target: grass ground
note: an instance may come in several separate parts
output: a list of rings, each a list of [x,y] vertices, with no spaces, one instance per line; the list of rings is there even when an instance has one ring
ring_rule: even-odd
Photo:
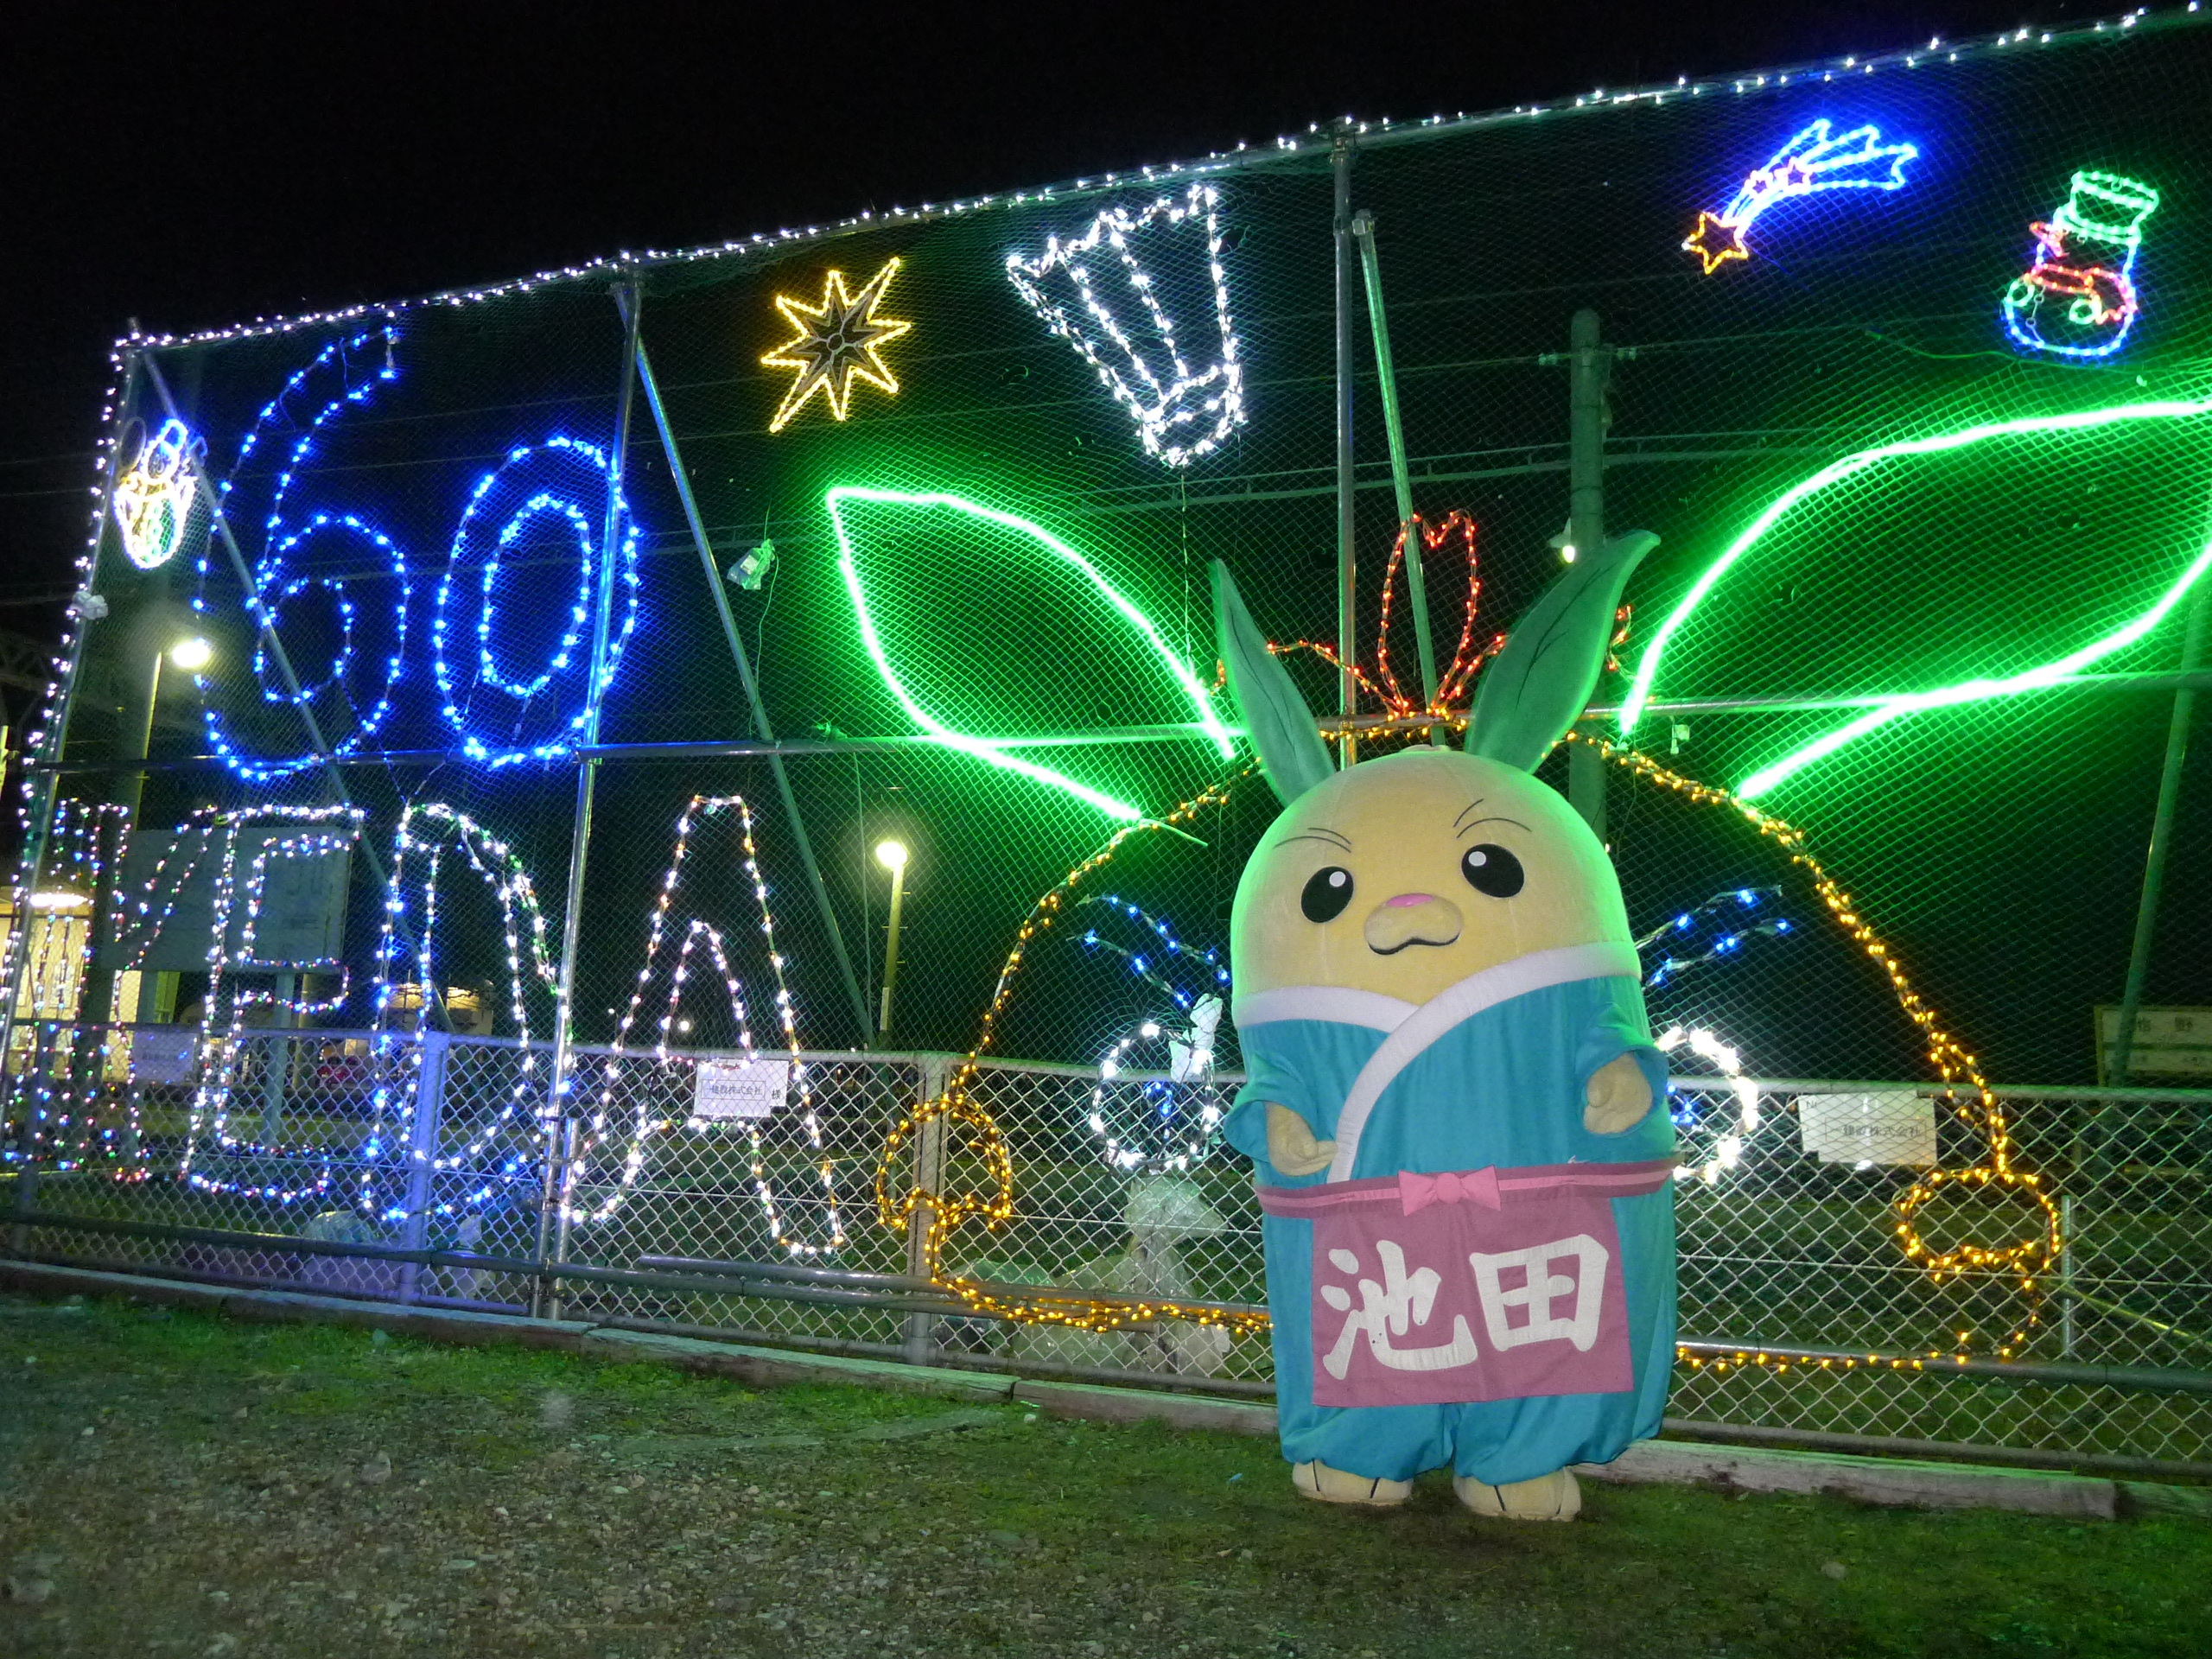
[[[1477,1522],[1431,1476],[1403,1512],[1368,1516],[1297,1499],[1271,1442],[1034,1419],[1018,1407],[980,1408],[838,1388],[752,1392],[723,1382],[503,1348],[454,1350],[324,1327],[239,1325],[198,1313],[0,1297],[0,1651],[33,1656],[739,1655],[1299,1656],[1495,1655],[2179,1655],[2207,1652],[2202,1591],[2212,1580],[2212,1527],[2177,1519],[2082,1525],[2003,1516],[1865,1510],[1833,1500],[1587,1484],[1583,1520],[1566,1528]]]

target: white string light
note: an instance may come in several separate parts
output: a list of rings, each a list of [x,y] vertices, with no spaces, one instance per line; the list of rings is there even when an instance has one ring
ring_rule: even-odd
[[[1116,206],[1098,213],[1086,231],[1067,241],[1051,236],[1042,254],[1033,259],[1009,253],[1006,266],[1009,280],[1052,333],[1067,340],[1135,421],[1145,448],[1171,467],[1183,467],[1214,450],[1245,419],[1239,349],[1231,319],[1218,216],[1218,191],[1210,183],[1192,183],[1181,202],[1163,195],[1135,213]],[[1183,230],[1203,233],[1219,341],[1219,358],[1194,372],[1176,340],[1176,326],[1164,308],[1154,274],[1140,262],[1131,243],[1142,238],[1150,250]],[[1092,276],[1091,262],[1103,246],[1121,268],[1120,274],[1143,308],[1165,361],[1148,358],[1108,305]],[[1047,295],[1046,283],[1063,273],[1080,305],[1073,308]]]
[[[766,1167],[766,1146],[760,1119],[750,1122],[751,1175],[772,1238],[794,1257],[824,1257],[842,1249],[847,1241],[836,1183],[836,1163],[827,1154],[807,1066],[797,1059],[800,1046],[785,959],[777,944],[767,887],[761,873],[750,808],[742,796],[693,797],[678,819],[673,853],[649,918],[645,957],[607,1061],[588,1136],[570,1164],[564,1186],[564,1205],[582,1175],[588,1149],[605,1141],[612,1121],[619,1073],[652,976],[661,960],[675,898],[696,823],[734,809],[740,830],[742,865],[753,894],[773,985],[772,999],[789,1061],[788,1089],[796,1089],[801,1120],[821,1186],[829,1236],[820,1243],[802,1239],[789,1225]],[[671,1044],[692,951],[702,942],[721,975],[747,1065],[760,1064],[743,990],[728,959],[723,933],[696,917],[688,918],[667,980],[666,998],[652,1052],[664,1075],[698,1062],[671,1052]],[[634,1111],[621,1181],[615,1194],[590,1211],[570,1207],[571,1218],[594,1221],[607,1219],[642,1168],[647,1139],[655,1128],[650,1097],[641,1096]]]
[[[340,804],[322,807],[256,806],[213,816],[208,825],[223,832],[222,855],[214,885],[208,954],[209,980],[202,1007],[200,1075],[194,1094],[179,1174],[199,1191],[250,1196],[285,1205],[327,1192],[338,1177],[329,1148],[321,1147],[285,1147],[278,1141],[245,1139],[232,1128],[232,1106],[245,1058],[248,1013],[256,1007],[274,1010],[291,1027],[340,1007],[351,989],[350,969],[340,963],[338,992],[329,999],[282,995],[271,985],[243,982],[239,975],[290,971],[290,964],[263,963],[253,955],[270,861],[338,856],[359,843],[364,816],[360,808]],[[241,889],[238,868],[240,842],[246,831],[273,825],[287,830],[256,846]],[[306,1165],[313,1173],[296,1181],[267,1173],[269,1166]],[[256,1176],[233,1179],[222,1173],[222,1165],[250,1161],[259,1166]],[[290,1064],[289,1047],[272,1044],[264,1055],[264,1066]],[[233,916],[238,917],[238,946],[233,954],[229,944]],[[153,934],[142,942],[135,959],[143,961]],[[216,1170],[200,1167],[203,1156]]]
[[[419,1103],[423,1046],[439,978],[435,953],[439,877],[444,852],[453,846],[493,894],[500,909],[510,1011],[519,1042],[517,1078],[487,1121],[473,1122],[459,1152],[431,1155],[433,1169],[477,1171],[478,1160],[520,1121],[532,1127],[519,1153],[512,1148],[493,1179],[461,1198],[463,1207],[474,1207],[495,1197],[502,1185],[530,1180],[555,1109],[543,1101],[524,988],[533,982],[549,996],[556,992],[557,971],[549,952],[545,920],[527,871],[509,846],[447,803],[408,803],[397,825],[372,984],[372,1053],[376,1074],[372,1133],[364,1151],[357,1200],[364,1211],[389,1221],[404,1217],[407,1211],[375,1190],[377,1160],[412,1146]],[[418,926],[407,928],[407,881],[410,865],[422,867],[423,914]],[[411,1027],[397,1031],[393,1025],[395,995],[404,982],[413,986]],[[403,933],[411,931],[415,954],[411,982],[396,977]],[[454,1213],[450,1201],[433,1200],[436,1214]]]
[[[46,1152],[56,1169],[76,1168],[89,1152],[111,1036],[83,1031],[82,1021],[106,1022],[110,1011],[79,1007],[83,976],[92,963],[96,934],[94,905],[105,868],[119,857],[130,819],[127,807],[64,798],[57,802],[40,880],[18,887],[9,943],[10,951],[26,951],[24,988],[29,1006],[19,999],[16,1030],[21,1047],[9,1057],[16,1070],[7,1082],[5,1117],[22,1125],[22,1146],[7,1153],[10,1161]],[[101,1128],[101,1141],[112,1141],[113,1125]],[[98,1046],[99,1056],[87,1059],[87,1046]]]
[[[1676,1165],[1675,1173],[1677,1179],[1696,1179],[1709,1185],[1714,1184],[1722,1173],[1736,1169],[1741,1160],[1745,1141],[1760,1126],[1760,1110],[1757,1084],[1743,1075],[1738,1052],[1707,1028],[1675,1025],[1656,1039],[1655,1045],[1662,1054],[1669,1054],[1684,1046],[1713,1067],[1728,1084],[1735,1110],[1734,1122],[1714,1138],[1707,1155],[1700,1161]]]

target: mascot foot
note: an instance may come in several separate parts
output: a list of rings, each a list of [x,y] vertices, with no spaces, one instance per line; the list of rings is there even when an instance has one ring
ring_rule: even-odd
[[[1394,1507],[1404,1503],[1411,1492],[1411,1482],[1365,1477],[1339,1471],[1316,1460],[1293,1465],[1294,1483],[1300,1494],[1324,1502],[1378,1508]]]
[[[1572,1473],[1563,1469],[1533,1479],[1493,1486],[1466,1477],[1455,1477],[1454,1491],[1462,1504],[1478,1516],[1520,1520],[1572,1521],[1580,1510],[1580,1489]]]

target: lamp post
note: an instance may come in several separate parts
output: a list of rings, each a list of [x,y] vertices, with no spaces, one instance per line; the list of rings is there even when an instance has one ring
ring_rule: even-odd
[[[885,974],[878,1023],[878,1039],[887,1037],[892,1030],[892,1017],[899,963],[899,951],[903,900],[904,874],[910,855],[905,843],[888,838],[878,844],[874,850],[877,861],[890,873],[892,886],[887,931]]]

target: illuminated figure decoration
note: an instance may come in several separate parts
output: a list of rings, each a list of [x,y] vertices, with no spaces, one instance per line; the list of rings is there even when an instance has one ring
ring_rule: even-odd
[[[116,480],[112,505],[126,556],[137,569],[151,571],[167,563],[180,548],[197,490],[192,461],[200,442],[180,421],[171,420],[144,438],[134,458]]]
[[[2005,438],[2094,431],[2123,423],[2194,419],[2212,413],[2212,398],[2196,401],[2158,400],[2053,416],[2033,416],[1970,427],[1958,431],[1871,447],[1844,456],[1790,487],[1766,506],[1694,582],[1651,637],[1640,658],[1618,719],[1624,737],[1633,732],[1654,696],[1657,677],[1675,637],[1725,576],[1794,508],[1842,482],[1890,461],[1947,453]],[[2141,611],[2075,648],[2029,669],[2005,675],[1976,677],[1930,689],[1881,696],[1864,712],[1748,775],[1734,791],[1743,801],[1755,800],[1800,772],[1865,734],[1909,715],[1940,708],[2017,696],[2056,686],[2144,638],[2171,613],[2212,565],[2212,542],[2195,547],[2169,584]]]
[[[932,614],[925,629],[915,632],[904,607],[872,603],[869,592],[893,570],[908,574],[914,562],[906,538],[950,533],[962,591],[985,591],[1001,579],[1026,587],[1027,602],[1063,607],[1061,634],[1112,650],[1130,704],[1150,690],[1163,705],[1188,708],[1192,740],[1210,744],[1224,761],[1233,756],[1233,746],[1205,688],[1147,618],[1077,550],[1028,520],[944,493],[917,493],[839,486],[829,490],[824,499],[839,547],[839,566],[852,601],[863,645],[888,690],[918,728],[942,746],[1059,790],[1118,820],[1135,823],[1146,816],[1140,808],[1067,774],[1014,753],[1020,741],[964,734],[925,704],[945,696],[940,663],[921,660],[920,650],[943,645],[943,630]],[[871,536],[857,537],[849,518],[856,506],[894,509]],[[988,563],[982,549],[996,545],[1030,556],[1022,565]],[[886,633],[895,623],[904,645],[887,645]],[[1050,741],[1057,734],[1037,734],[1033,741]]]
[[[1118,957],[1130,975],[1160,1004],[1109,1046],[1100,1063],[1087,1115],[1088,1127],[1101,1144],[1105,1163],[1118,1173],[1186,1171],[1217,1149],[1224,1109],[1215,1081],[1217,1033],[1231,980],[1216,950],[1200,950],[1179,939],[1166,922],[1115,893],[1086,897],[1074,908],[1103,912],[1078,938],[1083,948]],[[1154,940],[1131,947],[1098,931],[1118,924],[1147,931]]]
[[[857,292],[849,292],[843,272],[834,269],[825,272],[822,301],[815,307],[786,295],[777,295],[773,304],[797,332],[793,338],[760,359],[762,365],[794,370],[795,378],[771,423],[769,432],[779,432],[819,391],[836,422],[847,420],[852,382],[855,378],[894,396],[900,387],[880,353],[880,346],[909,333],[912,321],[879,315],[877,308],[903,263],[891,257]]]
[[[1066,339],[1136,422],[1144,448],[1170,467],[1181,467],[1216,449],[1245,420],[1239,347],[1230,315],[1217,189],[1211,184],[1193,184],[1180,200],[1163,196],[1137,211],[1116,207],[1099,213],[1086,231],[1065,241],[1053,236],[1034,259],[1010,253],[1006,266],[1010,281],[1052,332]],[[1194,371],[1178,341],[1178,331],[1160,290],[1166,261],[1154,256],[1151,270],[1137,259],[1138,245],[1159,255],[1173,255],[1183,243],[1191,259],[1202,258],[1211,286],[1211,324],[1218,330],[1218,358]],[[1093,259],[1120,265],[1118,275],[1148,326],[1123,322],[1107,301],[1105,279],[1093,276]]]
[[[1749,259],[1745,234],[1758,218],[1776,203],[1837,189],[1876,189],[1891,193],[1905,187],[1905,167],[1921,153],[1911,142],[1885,143],[1878,128],[1870,124],[1833,137],[1830,121],[1821,118],[1799,131],[1750,175],[1721,213],[1700,211],[1695,228],[1681,245],[1700,259],[1704,274],[1711,275],[1727,261]]]
[[[1231,918],[1236,1021],[1249,1078],[1224,1128],[1230,1143],[1253,1158],[1262,1209],[1281,1446],[1298,1491],[1321,1501],[1377,1507],[1403,1504],[1422,1471],[1449,1465],[1460,1503],[1480,1516],[1567,1521],[1580,1508],[1571,1464],[1609,1461],[1659,1429],[1675,1359],[1674,1127],[1664,1107],[1668,1071],[1646,1026],[1639,961],[1612,867],[1597,836],[1535,770],[1586,707],[1614,634],[1621,590],[1656,538],[1637,532],[1581,551],[1516,626],[1478,684],[1461,752],[1421,745],[1338,770],[1304,703],[1218,563],[1214,568],[1217,638],[1231,696],[1283,810],[1262,835],[1239,880]]]
[[[2142,240],[2142,223],[2160,205],[2159,191],[2139,181],[2108,172],[2079,171],[2072,175],[2069,199],[2045,221],[2031,224],[2036,245],[2031,266],[2009,286],[1999,308],[2008,335],[2021,347],[2069,357],[2101,359],[2122,346],[2140,309],[2132,270]]]
[[[1697,1179],[1710,1186],[1740,1164],[1747,1138],[1756,1133],[1762,1122],[1758,1086],[1744,1074],[1738,1052],[1707,1028],[1673,1025],[1654,1041],[1662,1054],[1674,1054],[1684,1049],[1710,1065],[1726,1082],[1733,1109],[1732,1118],[1722,1118],[1694,1108],[1677,1107],[1673,1118],[1678,1133],[1705,1136],[1707,1144],[1688,1161],[1675,1164],[1675,1179]],[[1693,1091],[1701,1099],[1709,1099],[1705,1091],[1669,1090],[1677,1096]]]

